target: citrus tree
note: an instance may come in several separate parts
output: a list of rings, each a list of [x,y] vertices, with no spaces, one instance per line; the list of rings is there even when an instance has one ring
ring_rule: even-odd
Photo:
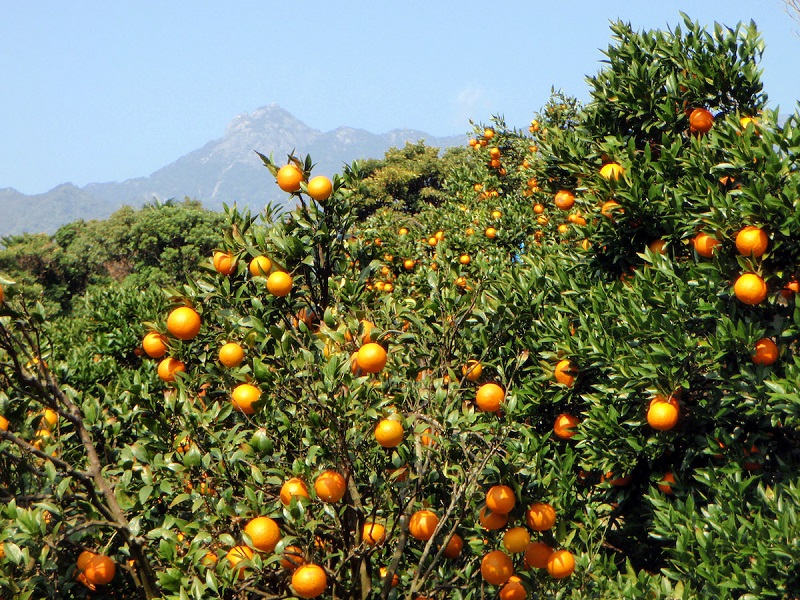
[[[524,132],[509,129],[500,117],[476,126],[468,148],[434,168],[424,151],[425,170],[438,173],[435,195],[407,185],[397,206],[385,195],[365,202],[366,175],[356,163],[332,180],[314,175],[311,158],[261,159],[295,206],[285,214],[269,206],[257,217],[230,208],[220,243],[196,277],[158,298],[126,291],[99,297],[80,323],[96,323],[82,342],[80,325],[58,331],[6,281],[0,323],[0,454],[4,491],[0,585],[15,597],[60,596],[386,598],[789,597],[800,588],[798,532],[798,355],[800,240],[797,114],[782,123],[767,107],[756,64],[764,46],[752,25],[705,30],[688,19],[672,32],[639,32],[617,22],[604,69],[590,79],[591,101],[584,106],[557,91]],[[137,350],[139,362],[123,352],[140,322]]]

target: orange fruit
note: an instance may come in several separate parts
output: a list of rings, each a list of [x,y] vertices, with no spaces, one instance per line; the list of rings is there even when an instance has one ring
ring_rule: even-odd
[[[181,361],[171,357],[167,357],[160,362],[157,370],[159,378],[166,382],[174,382],[176,377],[176,373],[181,372],[185,372],[185,364]]]
[[[608,163],[602,166],[600,170],[600,175],[605,179],[611,181],[617,181],[624,173],[624,168],[617,163]]]
[[[715,247],[721,243],[717,239],[705,233],[700,233],[694,238],[693,243],[694,247],[697,254],[706,258],[711,258],[713,255]]]
[[[358,365],[364,373],[378,373],[385,367],[388,358],[386,350],[380,345],[374,342],[370,342],[363,345],[358,351],[356,358]]]
[[[631,480],[631,475],[627,475],[618,477],[615,477],[614,473],[609,471],[601,477],[601,483],[606,482],[614,486],[621,487],[627,485]]]
[[[485,505],[479,513],[479,523],[486,529],[492,531],[505,527],[508,522],[509,517],[508,514],[497,513],[491,512]]]
[[[275,271],[268,276],[267,283],[267,289],[272,294],[279,297],[286,297],[291,291],[293,281],[291,275],[283,271]]]
[[[409,231],[406,227],[401,227],[398,232],[398,234],[401,236],[406,235],[410,232]]]
[[[97,554],[87,560],[83,573],[89,583],[95,585],[104,585],[110,582],[114,577],[116,570],[116,564],[110,557],[103,555]]]
[[[82,572],[86,570],[90,560],[97,554],[88,550],[83,550],[79,555],[77,561],[77,566],[78,570]]]
[[[272,261],[268,257],[261,255],[252,259],[249,264],[249,271],[253,277],[260,276],[268,276],[272,267]]]
[[[493,585],[498,586],[504,584],[514,573],[513,563],[510,557],[500,550],[495,550],[485,554],[481,562],[481,574],[484,580]]]
[[[386,579],[388,574],[388,569],[385,565],[379,568],[379,576],[381,580]],[[392,577],[391,586],[393,588],[397,586],[400,582],[400,579],[397,573],[394,573]]]
[[[3,287],[4,286],[0,285],[0,304],[2,304],[3,303],[5,299]]]
[[[416,261],[412,259],[405,259],[403,263],[403,267],[407,270],[413,270],[416,264]]]
[[[755,353],[752,358],[755,364],[768,366],[774,364],[778,358],[778,347],[770,338],[760,338],[755,345]]]
[[[575,197],[570,191],[566,190],[561,190],[555,194],[554,199],[555,205],[560,209],[565,211],[570,210],[573,206],[575,202]]]
[[[602,205],[601,210],[601,214],[606,217],[613,221],[613,212],[620,207],[619,203],[613,200],[608,200]],[[623,212],[620,208],[618,212]]]
[[[498,411],[505,397],[505,393],[502,387],[494,383],[486,383],[479,388],[476,394],[476,404],[483,412],[494,412]]]
[[[312,563],[308,563],[301,566],[295,571],[292,577],[292,586],[296,594],[302,598],[314,598],[322,594],[325,590],[327,586],[327,577],[323,568],[318,565]]]
[[[546,531],[553,527],[556,521],[556,514],[555,510],[550,504],[544,503],[535,503],[530,505],[526,513],[526,522],[529,528],[535,531]]]
[[[547,561],[546,567],[549,575],[556,579],[562,579],[571,575],[575,569],[575,560],[573,554],[566,550],[557,550],[551,554]]]
[[[766,298],[767,294],[767,286],[763,279],[758,275],[754,273],[745,273],[738,278],[734,285],[734,293],[739,300],[745,304],[752,305],[758,304]]]
[[[789,281],[788,280],[781,292],[782,297],[787,300],[793,296],[791,295],[800,293],[800,282],[796,277],[792,276]]]
[[[219,360],[225,367],[232,368],[240,365],[244,358],[244,350],[238,343],[230,342],[222,346],[219,351]]]
[[[490,227],[486,228],[485,233],[486,237],[493,239],[497,236],[497,230],[493,227]]]
[[[295,164],[288,164],[283,166],[278,170],[276,178],[278,186],[284,191],[287,192],[292,193],[300,191],[300,184],[304,176],[302,171]]]
[[[527,597],[527,592],[519,577],[515,576],[511,576],[509,579],[501,589],[499,595],[500,600],[525,600]]]
[[[472,381],[477,381],[480,377],[482,373],[482,366],[480,362],[476,360],[469,360],[466,364],[462,366],[462,374],[467,380]]]
[[[152,358],[161,358],[167,353],[166,339],[163,335],[157,332],[148,332],[145,336],[142,342],[142,347],[147,355]]]
[[[237,262],[234,255],[226,252],[216,251],[213,255],[213,266],[217,272],[223,275],[229,275],[236,270]]]
[[[250,384],[239,384],[233,391],[231,395],[231,401],[235,409],[245,414],[250,415],[255,414],[255,409],[253,405],[261,398],[261,391],[256,387]]]
[[[1,415],[0,416],[0,431],[6,431],[8,430],[9,422],[7,418]]]
[[[286,506],[290,505],[293,498],[296,498],[298,502],[303,498],[307,500],[310,498],[309,492],[305,482],[296,477],[292,477],[283,484],[280,491],[280,501]]]
[[[327,470],[320,474],[316,479],[314,483],[314,487],[318,498],[324,502],[331,503],[335,503],[342,499],[346,491],[346,479],[339,473],[332,470]]]
[[[558,438],[566,440],[574,436],[576,432],[575,429],[579,424],[580,422],[578,418],[572,415],[565,413],[563,413],[556,418],[554,426],[554,433]]]
[[[676,480],[672,472],[666,472],[658,483],[658,487],[661,492],[668,495],[673,495],[672,485],[676,482]]]
[[[534,213],[538,215],[540,215],[544,213],[545,207],[541,204],[536,203],[533,207]]]
[[[185,306],[177,308],[170,313],[167,319],[167,329],[172,335],[181,340],[187,341],[192,339],[199,333],[201,326],[201,320],[199,315],[194,309]]]
[[[244,560],[251,560],[255,554],[252,549],[245,545],[239,545],[231,548],[227,553],[226,557],[229,562],[231,567],[239,571],[239,577],[244,578],[244,567],[237,567],[238,563]]]
[[[396,420],[392,419],[383,419],[378,424],[375,430],[375,438],[382,447],[387,448],[393,448],[397,446],[403,441],[404,433],[404,429],[402,424]]]
[[[307,192],[310,197],[319,202],[326,200],[332,195],[333,187],[331,180],[324,176],[315,176],[307,183]]]
[[[577,374],[577,368],[567,359],[563,359],[557,363],[554,372],[555,378],[558,382],[570,387],[574,384]]]
[[[459,263],[463,265],[467,265],[471,263],[471,258],[468,254],[464,254],[459,257]]]
[[[503,539],[503,544],[507,551],[511,553],[520,553],[525,551],[530,542],[530,533],[523,527],[513,527],[505,532]]]
[[[408,530],[410,535],[416,539],[422,541],[427,541],[432,537],[439,522],[439,518],[433,511],[427,510],[421,510],[414,513],[409,520]]]
[[[747,226],[738,232],[735,241],[738,252],[743,256],[751,256],[757,258],[761,257],[765,253],[768,246],[768,238],[766,233],[762,229],[752,226]]]
[[[369,521],[364,523],[362,530],[362,540],[370,546],[381,544],[385,539],[385,528],[383,525]]]
[[[446,545],[443,554],[446,558],[451,559],[455,559],[459,557],[463,548],[463,539],[459,535],[454,533]]]
[[[301,548],[295,545],[291,545],[285,547],[281,555],[280,563],[284,569],[290,570],[294,570],[305,564],[305,556]]]
[[[690,129],[691,132],[705,134],[712,128],[714,122],[714,118],[710,111],[704,108],[696,108],[691,112],[689,117]]]
[[[661,431],[665,431],[673,429],[678,422],[679,412],[677,402],[671,402],[657,399],[650,404],[647,413],[647,420],[649,425],[655,429]]]
[[[516,503],[516,497],[512,488],[505,485],[494,485],[486,492],[486,507],[495,514],[508,514],[514,507]]]
[[[553,552],[553,548],[542,542],[530,542],[526,548],[524,558],[525,563],[528,568],[546,568],[547,561]]]
[[[662,255],[666,255],[666,241],[662,239],[658,239],[649,243],[648,246],[649,250],[653,253],[657,253]]]
[[[265,552],[271,552],[274,550],[281,538],[281,532],[276,522],[271,518],[264,516],[259,516],[249,521],[243,530],[250,538],[252,546],[258,550]]]
[[[495,134],[495,133],[492,129],[486,128],[484,131],[483,136],[485,140],[489,140],[493,138]]]

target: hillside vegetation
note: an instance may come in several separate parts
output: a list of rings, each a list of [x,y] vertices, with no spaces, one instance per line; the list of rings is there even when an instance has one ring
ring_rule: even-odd
[[[800,113],[783,122],[767,108],[758,65],[764,45],[753,25],[705,30],[688,19],[670,32],[636,30],[616,22],[603,69],[589,80],[592,100],[585,106],[557,91],[524,131],[509,129],[500,117],[475,126],[469,146],[442,155],[419,144],[393,150],[382,161],[350,165],[332,179],[315,175],[312,156],[262,157],[266,182],[273,179],[297,208],[283,214],[271,205],[255,216],[232,205],[198,266],[201,234],[141,260],[153,286],[116,283],[109,265],[84,277],[85,294],[69,315],[55,318],[29,294],[29,285],[3,280],[0,313],[0,522],[0,590],[12,597],[445,599],[606,598],[794,598],[800,594],[800,346],[800,170]],[[146,232],[175,231],[164,213]]]

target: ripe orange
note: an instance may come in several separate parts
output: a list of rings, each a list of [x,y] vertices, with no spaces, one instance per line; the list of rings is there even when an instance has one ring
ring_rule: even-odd
[[[480,377],[482,373],[482,366],[480,362],[476,360],[469,360],[466,364],[462,366],[462,374],[467,380],[472,381],[477,381]]]
[[[705,233],[700,233],[694,238],[693,243],[694,247],[697,254],[706,258],[711,258],[713,255],[715,247],[721,243],[717,239]]]
[[[535,214],[540,215],[544,213],[545,207],[541,204],[538,203],[533,206],[533,210]]]
[[[166,382],[174,382],[176,377],[176,373],[185,372],[185,364],[181,361],[171,357],[167,357],[160,362],[157,370],[159,378]]]
[[[566,190],[561,190],[555,194],[554,201],[556,206],[560,209],[565,211],[570,210],[573,206],[575,202],[575,197],[570,191]]]
[[[378,373],[385,367],[388,358],[386,350],[380,345],[374,342],[370,342],[363,345],[358,351],[356,358],[358,365],[364,373]]]
[[[552,553],[548,559],[546,567],[549,575],[556,579],[562,579],[571,575],[575,569],[575,560],[573,554],[566,550],[559,550]]]
[[[622,487],[630,483],[631,479],[631,474],[618,477],[615,477],[613,472],[609,471],[601,477],[601,483],[606,482],[614,486],[618,487]]]
[[[557,363],[554,371],[555,379],[568,387],[572,387],[575,381],[577,374],[577,368],[567,359],[563,359]]]
[[[410,535],[416,539],[422,541],[427,541],[432,537],[439,522],[439,518],[433,511],[427,510],[421,510],[414,513],[409,520],[408,530]]]
[[[649,425],[653,428],[660,431],[667,431],[673,429],[678,422],[679,412],[676,401],[675,403],[657,399],[650,404],[647,413],[647,420]]]
[[[235,255],[226,252],[216,251],[213,255],[213,266],[217,272],[223,275],[229,275],[236,270],[237,263]]]
[[[530,533],[523,527],[513,527],[505,532],[503,539],[503,544],[507,551],[511,553],[520,553],[525,551],[530,542]]]
[[[483,412],[494,412],[498,411],[505,397],[505,393],[502,387],[494,383],[486,383],[479,388],[476,394],[476,404]]]
[[[239,545],[231,548],[227,553],[226,557],[233,569],[238,570],[240,579],[244,577],[244,566],[237,567],[238,563],[244,560],[251,560],[255,554],[252,549],[245,545]]]
[[[230,342],[222,346],[219,351],[219,360],[225,367],[232,368],[240,365],[244,358],[244,350],[238,343]]]
[[[88,559],[83,572],[86,579],[90,584],[97,585],[104,585],[110,582],[114,577],[116,570],[116,563],[109,557],[104,555],[96,554]]]
[[[407,270],[413,270],[416,264],[416,261],[412,259],[405,259],[403,263],[403,267]]]
[[[486,237],[493,239],[497,236],[497,230],[493,227],[490,227],[486,228],[485,233]]]
[[[404,429],[402,424],[396,420],[390,419],[383,419],[378,424],[375,430],[375,438],[382,447],[387,448],[393,448],[397,446],[403,441],[404,433]]]
[[[187,341],[192,339],[199,333],[201,326],[201,320],[199,315],[194,309],[185,306],[174,309],[169,315],[167,319],[167,329],[172,335],[181,340]]]
[[[486,128],[485,130],[484,128],[483,138],[484,136],[485,140],[490,140],[494,137],[495,133],[492,129]]]
[[[385,566],[381,566],[379,570],[379,576],[381,580],[386,579],[388,574],[388,568]],[[391,586],[393,588],[397,586],[400,582],[400,579],[397,573],[394,573],[392,577]]]
[[[658,487],[661,492],[668,495],[672,495],[674,493],[672,489],[672,484],[676,483],[676,480],[672,472],[666,472],[658,483]]]
[[[291,545],[285,547],[281,555],[280,563],[284,569],[290,570],[294,570],[305,564],[305,556],[301,548],[295,545]]]
[[[602,166],[600,170],[600,175],[605,179],[611,181],[617,181],[624,173],[624,168],[617,163],[608,163]]]
[[[765,253],[768,246],[768,238],[766,233],[762,229],[752,226],[747,226],[738,232],[735,241],[738,252],[744,256],[751,256],[757,258],[761,257]]]
[[[653,253],[657,253],[662,255],[666,255],[666,241],[662,239],[656,239],[648,244],[648,249]]]
[[[409,231],[406,227],[401,227],[398,232],[398,234],[401,236],[406,235],[410,232]]]
[[[546,531],[553,527],[556,521],[556,514],[555,510],[550,504],[544,503],[535,503],[530,505],[526,513],[526,522],[529,528],[535,531]]]
[[[501,589],[499,595],[500,600],[526,600],[527,596],[527,592],[524,586],[523,586],[520,578],[516,576],[511,576],[507,582]]]
[[[249,271],[253,277],[260,276],[268,276],[272,267],[272,261],[268,257],[261,255],[252,259],[249,264]]]
[[[250,415],[255,414],[255,408],[253,405],[260,399],[261,391],[256,387],[250,384],[239,384],[233,391],[231,395],[231,401],[235,409],[245,414]]]
[[[296,477],[292,477],[283,484],[280,491],[280,501],[286,506],[291,505],[292,498],[296,498],[298,502],[304,499],[308,500],[310,497],[308,489],[305,483],[300,479]]]
[[[531,542],[526,548],[524,558],[525,564],[530,568],[546,568],[547,562],[553,551],[551,547],[542,542]]]
[[[739,300],[745,304],[752,305],[758,304],[766,298],[767,294],[767,286],[763,279],[758,275],[754,273],[745,273],[738,278],[734,285],[734,293]]]
[[[458,534],[454,533],[448,542],[444,549],[443,554],[446,558],[451,559],[455,559],[459,557],[463,548],[463,539]]]
[[[486,507],[495,514],[508,514],[514,507],[516,503],[516,497],[512,488],[505,485],[494,485],[486,492]]]
[[[800,281],[793,275],[785,285],[781,291],[782,297],[787,300],[791,298],[793,294],[797,294],[800,293]]]
[[[494,513],[485,506],[484,506],[479,513],[479,523],[486,529],[491,531],[503,528],[507,525],[509,518],[508,514]]]
[[[710,111],[704,108],[695,108],[690,114],[689,119],[691,132],[705,134],[712,128],[714,122],[714,118]]]
[[[579,424],[580,422],[578,418],[572,415],[565,413],[563,413],[556,418],[554,426],[554,433],[558,438],[566,440],[574,436],[576,432],[575,429]]]
[[[3,287],[4,286],[0,285],[0,304],[2,304],[3,303],[5,299]]]
[[[314,487],[318,498],[324,502],[331,503],[335,503],[342,499],[346,491],[346,482],[344,477],[338,472],[331,470],[327,470],[320,474],[316,479],[314,483]]]
[[[500,550],[495,550],[485,554],[481,562],[481,574],[484,580],[493,585],[498,586],[504,584],[514,573],[513,563],[510,557]]]
[[[163,335],[157,332],[150,332],[145,335],[142,343],[142,347],[147,355],[152,358],[161,358],[167,353],[166,339]]]
[[[319,202],[326,200],[332,195],[333,187],[331,180],[324,176],[315,176],[308,182],[307,187],[308,195],[315,200]]]
[[[77,561],[77,566],[78,570],[82,572],[85,571],[90,561],[97,554],[88,550],[83,550],[79,555]]]
[[[613,200],[608,200],[602,205],[601,210],[601,214],[606,217],[613,221],[613,212],[624,212],[620,207],[619,203]]]
[[[468,254],[464,254],[459,257],[459,263],[463,265],[467,265],[471,263],[471,258]]]
[[[774,364],[778,358],[778,347],[770,338],[760,338],[755,345],[755,353],[752,358],[755,364],[768,366]]]
[[[271,518],[264,516],[260,516],[249,521],[243,530],[250,538],[252,546],[258,550],[265,552],[271,552],[274,550],[281,538],[281,532],[276,522]]]
[[[304,176],[301,170],[295,164],[288,164],[283,166],[279,169],[276,177],[278,186],[284,191],[287,192],[292,193],[300,191],[300,184]]]
[[[275,271],[268,276],[267,283],[267,289],[272,294],[279,297],[285,297],[291,292],[292,286],[292,276],[283,271]]]
[[[385,540],[385,527],[378,523],[368,521],[364,523],[362,530],[362,539],[367,545],[372,546],[380,544]]]
[[[296,594],[302,598],[314,598],[322,594],[327,586],[327,576],[323,568],[318,565],[312,563],[308,563],[298,568],[294,573],[292,577],[292,586]]]
[[[0,431],[6,431],[8,430],[9,422],[7,418],[1,415],[0,416]]]

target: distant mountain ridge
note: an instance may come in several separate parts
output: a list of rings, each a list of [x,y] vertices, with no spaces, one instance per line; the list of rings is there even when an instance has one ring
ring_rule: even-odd
[[[287,195],[280,191],[256,154],[256,150],[280,161],[293,150],[302,155],[310,154],[315,162],[315,173],[330,176],[342,170],[343,164],[366,158],[381,158],[388,149],[424,139],[427,145],[442,148],[466,144],[467,135],[437,137],[415,130],[401,129],[379,134],[343,126],[326,133],[313,129],[275,103],[237,116],[229,123],[222,138],[213,140],[146,177],[130,179],[123,182],[92,183],[80,188],[70,183],[62,184],[43,194],[25,195],[12,188],[0,189],[0,236],[28,232],[52,233],[63,224],[79,219],[103,219],[124,205],[139,206],[149,201],[188,197],[200,200],[207,209],[220,210],[223,203],[249,207],[256,213],[269,201],[281,202]]]

